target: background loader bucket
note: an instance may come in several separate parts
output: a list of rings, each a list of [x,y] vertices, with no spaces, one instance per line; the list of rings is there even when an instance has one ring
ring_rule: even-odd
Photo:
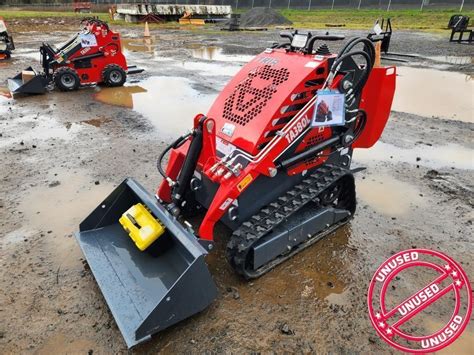
[[[8,80],[8,85],[9,89],[12,94],[43,94],[46,92],[46,88],[48,81],[44,76],[36,73],[32,67],[28,67],[23,71],[18,74],[14,77]],[[23,73],[24,71],[34,73],[34,76],[27,81],[24,80]]]
[[[76,237],[99,286],[122,334],[129,348],[150,338],[151,334],[158,332],[206,308],[217,295],[217,290],[203,258],[208,253],[199,243],[194,235],[187,230],[133,179],[126,179],[80,225],[80,231],[76,233]],[[154,216],[160,220],[166,228],[166,232],[144,252],[140,251],[119,223],[119,218],[130,207],[140,202],[147,206]]]

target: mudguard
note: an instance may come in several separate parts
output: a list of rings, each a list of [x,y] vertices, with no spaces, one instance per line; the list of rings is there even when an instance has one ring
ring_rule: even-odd
[[[360,108],[365,110],[367,114],[367,122],[365,127],[359,138],[354,143],[353,148],[370,148],[378,141],[388,121],[390,114],[392,102],[394,97],[396,82],[396,67],[378,67],[372,69],[370,76],[362,92],[362,96]]]

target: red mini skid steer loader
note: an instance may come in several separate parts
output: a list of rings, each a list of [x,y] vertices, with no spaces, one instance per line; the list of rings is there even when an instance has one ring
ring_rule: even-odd
[[[0,19],[0,60],[3,60],[10,59],[11,55],[11,50],[12,52],[15,48],[12,36],[8,33],[6,25],[4,20],[1,16]]]
[[[71,91],[76,90],[81,86],[95,84],[103,84],[107,86],[121,86],[125,83],[127,75],[139,73],[143,71],[135,66],[128,66],[125,57],[122,52],[120,37],[118,33],[112,31],[106,23],[93,17],[82,20],[84,27],[82,31],[74,36],[59,48],[44,42],[40,48],[41,62],[43,69],[43,73],[37,73],[31,66],[8,81],[9,88],[12,94],[44,94],[48,88],[55,86],[62,91]]]
[[[216,296],[216,289],[203,257],[212,249],[215,224],[220,221],[233,231],[226,249],[228,261],[237,273],[248,279],[259,277],[296,253],[329,234],[350,220],[356,208],[354,177],[350,167],[353,148],[369,148],[378,140],[388,119],[395,88],[395,67],[373,67],[375,52],[373,43],[364,37],[349,40],[338,55],[332,54],[322,41],[340,40],[344,37],[295,32],[282,34],[285,42],[268,49],[253,59],[227,84],[206,115],[195,116],[192,133],[181,136],[162,152],[158,160],[158,169],[164,178],[155,196],[148,194],[135,180],[128,178],[83,221],[76,236],[94,275],[129,347],[207,307]],[[320,123],[316,119],[316,104],[322,93],[332,112],[332,121]],[[204,214],[199,225],[192,226],[186,219],[198,213]],[[162,160],[169,153],[167,169],[162,169]],[[334,105],[337,98],[343,105]]]

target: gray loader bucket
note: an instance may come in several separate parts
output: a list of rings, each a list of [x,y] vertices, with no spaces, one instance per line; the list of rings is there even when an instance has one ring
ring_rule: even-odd
[[[46,77],[42,75],[37,73],[32,67],[28,67],[23,71],[18,74],[14,77],[8,80],[8,85],[9,89],[12,94],[45,94],[48,81]],[[23,76],[24,72],[31,72],[34,76],[27,79]]]
[[[80,225],[80,231],[76,233],[76,237],[99,286],[122,334],[129,348],[148,339],[154,334],[206,308],[217,297],[217,290],[203,257],[208,253],[199,243],[195,236],[186,229],[153,197],[148,194],[141,185],[129,178],[120,184]],[[151,213],[162,222],[166,229],[165,233],[160,237],[145,251],[140,251],[119,223],[120,216],[131,207],[139,202],[147,206]]]

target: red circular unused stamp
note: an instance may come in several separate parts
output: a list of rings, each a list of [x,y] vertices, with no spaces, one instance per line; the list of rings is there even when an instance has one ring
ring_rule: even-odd
[[[398,350],[411,353],[418,353],[435,352],[449,345],[459,337],[469,322],[472,310],[472,293],[470,284],[465,272],[454,260],[442,253],[435,251],[423,249],[411,249],[394,254],[378,268],[370,283],[368,294],[368,303],[370,320],[377,332],[385,341]],[[416,335],[410,334],[402,326],[416,316],[424,316],[421,312],[435,306],[445,297],[450,297],[454,300],[449,319],[440,329],[431,334]],[[389,286],[394,279],[403,271],[415,270],[411,268],[417,268],[418,274],[424,270],[436,275],[428,284],[410,285],[416,290],[410,296],[388,309],[387,298],[392,290]]]

